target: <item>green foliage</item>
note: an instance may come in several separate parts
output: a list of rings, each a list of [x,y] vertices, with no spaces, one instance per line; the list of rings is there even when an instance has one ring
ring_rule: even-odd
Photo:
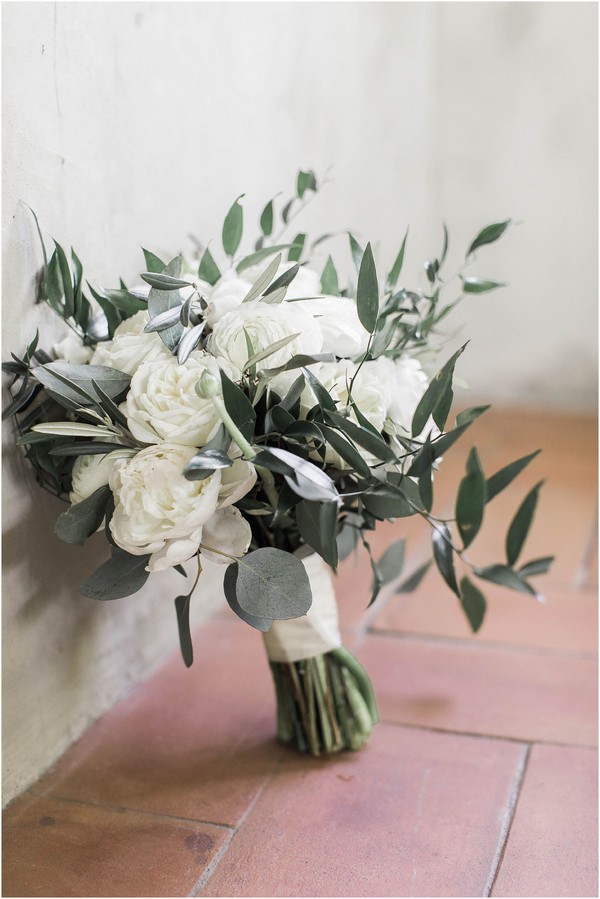
[[[239,201],[244,196],[243,194],[235,200],[225,218],[222,231],[222,242],[225,253],[230,257],[234,256],[239,246],[242,237],[243,229],[243,210]]]

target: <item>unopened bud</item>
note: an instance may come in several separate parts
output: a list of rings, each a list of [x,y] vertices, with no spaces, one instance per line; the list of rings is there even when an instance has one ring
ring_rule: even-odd
[[[220,380],[213,372],[206,368],[195,386],[195,390],[198,396],[203,399],[207,399],[221,394],[221,384]]]

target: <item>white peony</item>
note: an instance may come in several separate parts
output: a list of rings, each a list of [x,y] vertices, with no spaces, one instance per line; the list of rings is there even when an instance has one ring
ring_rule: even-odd
[[[76,333],[71,333],[53,346],[53,352],[57,359],[63,360],[71,364],[86,364],[90,362],[94,352],[93,348],[84,346],[83,341]]]
[[[288,287],[286,295],[286,300],[322,296],[321,282],[319,274],[305,266],[301,266],[298,272]],[[295,263],[285,263],[281,269],[281,273],[289,269]]]
[[[256,470],[253,464],[238,457],[233,463],[231,467],[221,469],[221,483],[219,491],[218,506],[220,508],[228,506],[236,502],[248,493],[252,488],[256,482],[257,476]]]
[[[355,300],[345,297],[323,296],[315,299],[295,302],[294,305],[314,317],[321,331],[323,339],[322,353],[332,353],[339,357],[351,358],[358,356],[366,351],[369,335],[359,320]]]
[[[295,303],[283,303],[276,305],[253,301],[225,314],[216,324],[210,339],[209,348],[211,353],[224,359],[237,369],[242,371],[245,366],[249,355],[246,337],[247,333],[256,354],[284,338],[297,334],[292,341],[266,358],[260,366],[264,368],[274,368],[284,364],[297,354],[313,354],[321,352],[322,338],[320,328],[314,319],[304,311],[295,308]]]
[[[176,358],[169,356],[140,366],[132,377],[127,398],[121,407],[127,417],[128,427],[135,438],[146,443],[160,443],[164,441],[185,446],[202,447],[215,435],[221,421],[211,400],[200,398],[195,391],[195,385],[203,373],[207,369],[220,378],[218,362],[207,353],[198,351],[191,354],[184,364],[179,364]],[[227,374],[236,375],[228,369]]]
[[[121,449],[105,454],[77,455],[72,471],[72,487],[69,497],[70,503],[75,504],[81,502],[90,496],[101,487],[108,484],[115,462],[135,454],[136,450]]]
[[[186,561],[197,553],[201,540],[203,526],[216,512],[220,483],[220,471],[200,481],[188,481],[183,474],[184,468],[195,453],[194,448],[166,443],[142,449],[132,459],[116,461],[110,477],[110,484],[115,500],[115,509],[110,524],[111,533],[118,546],[134,555],[151,554],[147,567],[149,571],[163,570]]]
[[[244,278],[239,277],[233,272],[226,272],[214,287],[209,289],[206,294],[208,305],[206,311],[206,319],[209,326],[213,327],[224,315],[240,306],[244,298],[251,289],[252,283]]]
[[[241,557],[247,552],[252,536],[251,528],[238,509],[233,506],[229,506],[215,512],[203,528],[202,536],[201,555],[203,559],[222,564],[228,564],[232,560],[227,556]],[[210,552],[211,548],[219,552]]]
[[[144,333],[144,328],[150,319],[147,310],[141,310],[117,326],[112,340],[99,343],[90,362],[95,365],[104,365],[124,372],[132,376],[142,364],[159,360],[167,360],[171,358],[170,352],[157,332]]]
[[[403,436],[410,436],[413,416],[420,401],[428,386],[428,379],[419,362],[407,355],[394,360],[382,357],[366,365],[376,366],[382,379],[386,379],[390,386],[390,396],[384,429],[388,433],[392,435],[399,433]]]

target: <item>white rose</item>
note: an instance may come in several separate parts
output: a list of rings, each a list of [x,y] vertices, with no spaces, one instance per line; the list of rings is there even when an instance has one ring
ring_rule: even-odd
[[[227,271],[214,287],[209,289],[206,295],[208,304],[206,311],[206,318],[208,325],[212,327],[227,313],[237,308],[251,289],[251,282]]]
[[[157,332],[144,333],[144,328],[150,319],[147,310],[141,310],[117,326],[112,340],[98,344],[91,361],[95,365],[104,365],[124,372],[132,376],[141,364],[162,359],[171,359],[171,354]]]
[[[136,439],[146,443],[156,443],[167,442],[187,446],[202,447],[215,435],[221,420],[211,400],[200,398],[194,388],[206,368],[220,379],[219,366],[213,357],[203,352],[193,352],[184,364],[180,365],[176,358],[170,356],[140,366],[132,377],[126,401],[121,406],[127,418],[129,429]],[[228,369],[227,374],[236,375]]]
[[[88,364],[94,352],[93,348],[84,346],[83,341],[76,333],[70,333],[63,340],[53,345],[53,352],[57,359],[65,360],[69,364]]]
[[[232,560],[226,556],[242,557],[247,551],[251,541],[252,535],[250,526],[237,508],[231,506],[216,511],[203,528],[201,555],[203,559],[222,564],[228,564]],[[209,547],[220,552],[211,552]],[[224,552],[228,555],[220,555]]]
[[[285,338],[295,334],[297,335],[292,341],[266,358],[260,366],[264,368],[274,368],[284,364],[297,354],[313,354],[321,352],[322,336],[319,327],[312,317],[301,310],[295,309],[295,303],[284,303],[273,305],[257,301],[253,301],[225,314],[216,324],[211,336],[209,346],[211,353],[226,360],[237,369],[243,370],[249,355],[246,339],[247,334],[256,353]]]
[[[366,351],[369,336],[358,317],[356,304],[353,299],[345,297],[324,296],[315,299],[295,302],[295,305],[314,317],[320,328],[323,338],[322,353],[332,353],[339,357],[349,358],[358,356]]]
[[[286,299],[290,300],[293,299],[322,296],[321,281],[319,274],[305,266],[301,266],[298,272],[291,283],[288,287],[286,295]],[[294,263],[289,263],[284,266],[284,270],[288,270]]]
[[[111,533],[118,546],[134,555],[151,554],[147,567],[149,571],[163,570],[186,561],[197,553],[201,540],[203,525],[211,518],[216,509],[220,484],[220,471],[200,481],[188,481],[183,474],[184,468],[195,453],[195,448],[165,443],[158,446],[147,447],[128,460],[116,461],[110,477],[110,484],[115,500],[115,509],[110,524]]]
[[[387,433],[394,435],[399,433],[403,436],[410,436],[413,416],[420,401],[428,386],[428,379],[419,362],[407,355],[394,360],[381,357],[368,365],[377,365],[382,377],[388,381],[391,387],[389,404],[384,428]]]
[[[219,490],[218,507],[221,508],[228,506],[236,502],[248,493],[252,488],[256,482],[257,476],[256,470],[253,464],[238,457],[233,463],[231,467],[221,469],[221,485]]]
[[[102,486],[108,485],[111,473],[116,461],[122,459],[127,458],[135,454],[135,450],[120,449],[106,454],[77,455],[72,471],[72,487],[69,497],[70,503],[75,504],[81,502],[90,496]]]

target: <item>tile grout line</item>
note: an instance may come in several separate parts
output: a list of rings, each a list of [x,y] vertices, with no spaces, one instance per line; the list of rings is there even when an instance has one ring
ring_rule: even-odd
[[[49,800],[102,809],[118,813],[125,812],[137,814],[189,824],[206,825],[229,831],[233,834],[236,829],[234,825],[201,819],[190,818],[121,805],[116,806],[111,804],[89,799],[79,799],[71,797],[65,797],[51,793],[42,793],[30,788],[19,795],[29,795],[38,799]]]
[[[197,897],[203,888],[212,876],[228,849],[233,839],[241,829],[257,803],[271,782],[282,766],[284,760],[282,757],[267,777],[241,817],[237,826],[233,828],[230,838],[216,855],[212,861],[207,867],[189,894],[189,897]]]
[[[504,856],[526,772],[532,747],[529,743],[524,749],[515,773],[496,849],[482,896],[488,898],[491,894],[499,872]]]

